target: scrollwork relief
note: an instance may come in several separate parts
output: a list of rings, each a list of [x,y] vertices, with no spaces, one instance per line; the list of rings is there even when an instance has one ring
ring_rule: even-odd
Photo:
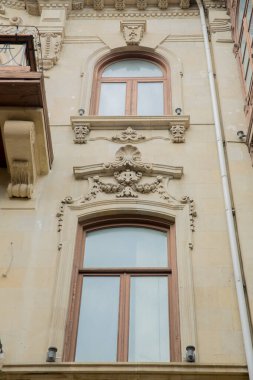
[[[120,143],[135,143],[143,141],[147,138],[146,137],[142,135],[135,130],[131,127],[128,127],[128,128],[117,135],[116,135],[112,137],[112,141]]]
[[[120,11],[124,10],[126,6],[125,1],[126,0],[115,0],[115,8],[116,10],[120,10]]]
[[[180,0],[180,5],[179,3],[180,7],[180,8],[184,9],[188,9],[190,6],[190,0]]]
[[[7,190],[8,195],[11,199],[13,197],[22,198],[30,198],[32,197],[33,189],[33,184],[32,182],[30,173],[31,171],[29,163],[27,160],[13,160],[11,168],[12,173],[11,178],[11,183],[9,183]]]
[[[168,0],[158,0],[158,7],[161,9],[167,9],[169,4]]]
[[[58,61],[60,56],[60,54],[62,47],[62,33],[46,32],[41,32],[40,35],[41,42],[42,56],[42,60],[40,60],[39,64],[44,70],[48,70],[52,68]]]
[[[170,128],[171,140],[174,143],[184,143],[185,141],[185,127],[182,125],[174,125]]]
[[[135,147],[131,145],[126,145],[125,147],[121,147],[116,153],[114,161],[103,165],[105,170],[110,169],[121,170],[131,168],[135,170],[146,171],[151,171],[152,169],[152,164],[147,164],[142,162],[141,155],[141,154],[137,147]]]
[[[94,0],[93,3],[93,7],[94,9],[99,11],[103,10],[104,6],[104,1],[102,0]]]
[[[137,0],[136,5],[139,11],[140,10],[144,10],[146,9],[148,4],[147,5],[147,0]]]
[[[82,144],[87,143],[87,136],[88,136],[90,131],[89,128],[89,124],[84,124],[82,125],[78,125],[74,126],[74,132],[75,136],[73,141],[77,144]]]

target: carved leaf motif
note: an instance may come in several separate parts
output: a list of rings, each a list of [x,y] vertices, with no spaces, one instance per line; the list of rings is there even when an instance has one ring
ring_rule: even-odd
[[[140,134],[135,130],[131,127],[128,127],[127,129],[123,131],[119,134],[112,137],[112,141],[117,142],[125,143],[134,142],[138,142],[142,141],[146,139],[145,136],[144,136]]]

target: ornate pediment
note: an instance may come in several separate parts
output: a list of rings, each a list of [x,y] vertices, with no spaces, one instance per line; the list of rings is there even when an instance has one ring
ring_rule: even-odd
[[[101,194],[109,194],[117,198],[137,198],[141,195],[156,194],[158,197],[168,201],[175,206],[183,204],[168,193],[168,186],[169,180],[182,177],[183,173],[183,168],[166,165],[159,165],[151,163],[147,163],[143,162],[141,153],[137,147],[129,144],[118,149],[116,153],[113,161],[106,163],[89,166],[73,167],[74,173],[76,179],[81,179],[88,180],[89,186],[88,192],[82,196],[81,203],[87,202],[97,198]]]

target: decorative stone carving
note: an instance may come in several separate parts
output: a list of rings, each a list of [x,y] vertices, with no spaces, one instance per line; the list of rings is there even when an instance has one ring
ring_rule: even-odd
[[[89,185],[88,192],[77,199],[71,207],[74,209],[82,209],[87,202],[97,200],[99,195],[106,194],[116,198],[136,199],[140,197],[150,197],[154,194],[155,199],[159,196],[171,209],[182,210],[187,204],[189,207],[190,228],[192,232],[196,229],[194,223],[197,215],[193,200],[188,196],[184,196],[180,200],[168,193],[168,187],[169,181],[176,178],[181,179],[183,172],[183,168],[165,165],[160,165],[143,162],[140,151],[135,146],[129,145],[122,147],[116,152],[114,161],[106,164],[99,164],[72,168],[76,179],[83,179],[87,180]],[[193,248],[192,239],[189,243],[189,248]],[[58,227],[61,231],[61,219],[60,222],[60,227]],[[59,218],[63,215],[59,213]],[[111,178],[108,180],[105,178]]]
[[[121,30],[123,34],[123,36],[128,46],[129,45],[139,45],[143,37],[143,35],[146,30],[146,21],[122,21],[121,24]]]
[[[145,140],[146,138],[146,137],[140,134],[135,130],[131,127],[129,127],[125,130],[123,131],[119,134],[112,137],[112,141],[114,142],[123,143],[137,143]]]
[[[167,9],[169,4],[168,0],[158,0],[158,7],[161,9]]]
[[[73,0],[72,3],[72,9],[75,10],[80,10],[84,8],[84,1],[82,0]]]
[[[182,125],[174,125],[170,128],[171,138],[172,142],[175,143],[184,143],[185,141],[185,127]]]
[[[63,37],[62,33],[48,32],[41,32],[40,34],[41,42],[42,56],[42,60],[40,60],[39,64],[44,70],[48,70],[52,68],[57,62],[59,58],[62,46],[62,41]]]
[[[8,195],[11,199],[13,197],[24,198],[31,198],[33,191],[33,185],[31,182],[29,166],[29,161],[13,160],[11,167],[12,173],[12,177],[11,181],[12,181],[8,186],[7,191]]]
[[[6,121],[3,130],[3,135],[5,143],[8,164],[11,177],[11,181],[7,189],[8,195],[11,199],[12,197],[25,198],[31,198],[33,191],[33,186],[36,176],[36,171],[34,153],[34,144],[35,140],[34,123],[29,121],[24,122],[22,121]]]
[[[231,23],[229,18],[215,18],[210,24],[210,29],[211,33],[224,32],[231,31]]]
[[[73,203],[74,201],[74,199],[70,196],[66,196],[60,203],[59,210],[56,215],[56,216],[58,220],[57,231],[59,235],[58,244],[58,250],[59,252],[62,248],[63,244],[62,245],[61,233],[63,225],[64,215],[65,206]]]
[[[180,0],[180,4],[179,4],[181,9],[188,9],[190,6],[190,0]]]
[[[0,14],[4,15],[5,13],[5,8],[3,4],[0,4]]]
[[[120,11],[124,10],[126,5],[125,4],[125,0],[115,0],[115,8],[116,10],[120,10]]]
[[[11,17],[9,20],[10,24],[13,25],[18,26],[22,24],[23,22],[23,21],[21,17],[18,17],[14,16],[16,17]]]
[[[39,16],[40,14],[39,5],[37,0],[26,0],[25,3],[26,10],[28,13],[29,14],[35,16]]]
[[[147,7],[147,0],[137,0],[136,5],[139,10],[145,10]]]
[[[99,11],[103,9],[104,7],[104,0],[93,0],[93,7],[94,9]]]
[[[74,135],[75,133],[74,143],[81,144],[87,143],[87,137],[90,131],[89,128],[89,124],[87,123],[88,124],[78,125],[74,126]]]
[[[187,196],[185,196],[181,198],[181,203],[185,204],[189,204],[189,210],[190,224],[190,228],[193,233],[195,230],[195,218],[197,217],[197,213],[195,209],[195,204],[193,200],[189,197]]]
[[[149,171],[152,169],[152,165],[143,163],[141,158],[141,154],[137,147],[135,147],[131,145],[127,145],[124,147],[122,147],[116,152],[115,159],[113,162],[103,165],[105,169],[112,169],[121,170],[125,169],[132,168],[135,170],[144,171]]]
[[[100,171],[100,175],[88,176],[89,184],[89,191],[83,198],[82,203],[95,199],[99,193],[111,194],[115,194],[117,198],[137,198],[139,194],[148,194],[157,192],[161,198],[172,203],[178,202],[167,192],[166,185],[166,181],[174,177],[175,174],[168,175],[169,171],[175,172],[175,168],[167,167],[167,178],[163,175],[159,174],[165,171],[160,171],[154,170],[152,164],[143,163],[140,151],[135,147],[131,145],[127,145],[122,147],[116,152],[114,161],[103,165]],[[103,179],[104,176],[112,178],[112,181],[108,182]],[[148,180],[144,180],[146,176]]]

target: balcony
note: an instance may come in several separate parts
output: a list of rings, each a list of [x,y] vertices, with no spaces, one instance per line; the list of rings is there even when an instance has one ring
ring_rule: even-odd
[[[52,164],[53,159],[53,155],[44,83],[43,72],[37,69],[37,62],[41,62],[39,36],[36,29],[31,27],[23,27],[19,30],[15,27],[6,27],[6,34],[0,34],[0,125],[1,129],[0,140],[0,168],[7,168],[10,174],[11,178],[7,191],[10,198],[31,198],[36,180],[37,175],[44,175],[48,173]],[[0,33],[3,33],[4,28],[2,25]]]

